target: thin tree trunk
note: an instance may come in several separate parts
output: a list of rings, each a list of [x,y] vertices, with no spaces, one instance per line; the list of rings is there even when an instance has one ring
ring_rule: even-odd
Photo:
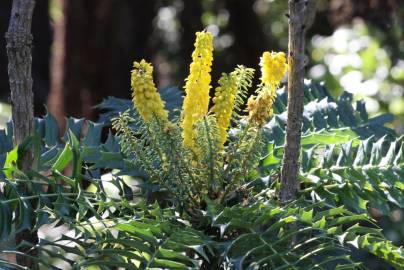
[[[50,64],[51,68],[51,84],[47,103],[49,112],[56,118],[59,125],[60,134],[63,134],[65,125],[65,113],[63,93],[64,70],[65,56],[65,27],[66,29],[65,20],[65,14],[63,11],[57,18],[53,18],[53,41]],[[64,10],[65,0],[56,0],[53,4],[58,6],[59,9]]]
[[[12,108],[12,117],[14,129],[14,144],[18,145],[28,136],[34,133],[33,100],[32,86],[33,82],[31,75],[32,59],[31,53],[32,47],[31,23],[33,11],[35,4],[35,0],[14,0],[13,3],[8,31],[6,34],[8,61],[8,71],[10,84]],[[29,166],[29,163],[25,164]]]
[[[285,202],[296,198],[296,194],[299,188],[298,176],[299,168],[299,163],[300,145],[304,100],[304,73],[307,62],[307,57],[305,54],[305,35],[307,30],[313,21],[315,13],[315,6],[316,0],[289,0],[289,32],[288,55],[288,98],[286,140],[281,177],[280,199]]]
[[[33,93],[32,90],[33,81],[31,76],[32,58],[32,42],[33,38],[31,32],[32,17],[35,4],[35,0],[14,0],[12,7],[8,31],[6,34],[8,62],[8,70],[11,94],[12,110],[12,116],[14,136],[14,145],[19,145],[25,138],[34,133]],[[17,247],[22,241],[30,241],[33,245],[37,243],[38,239],[36,234],[26,230],[16,234],[16,243]],[[25,256],[17,256],[17,261],[19,265],[26,266],[28,269],[35,270],[39,268],[35,261]],[[22,161],[22,170],[28,170],[32,163],[32,153],[26,153]],[[18,250],[23,253],[28,253],[29,249],[21,248]],[[30,255],[37,256],[31,252]]]

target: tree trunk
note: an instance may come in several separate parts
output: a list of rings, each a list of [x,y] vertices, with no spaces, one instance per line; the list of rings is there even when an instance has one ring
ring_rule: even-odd
[[[67,116],[84,117],[92,119],[96,116],[92,107],[108,96],[112,96],[130,98],[130,72],[134,60],[144,58],[150,61],[151,52],[150,39],[153,28],[153,21],[156,12],[155,1],[131,0],[112,1],[108,0],[88,0],[84,1],[64,0],[64,15],[65,23],[64,52],[63,89],[64,109]]]
[[[39,116],[44,115],[46,101],[49,90],[49,65],[50,49],[52,40],[51,29],[49,14],[49,0],[40,0],[35,5],[35,11],[32,20],[32,33],[35,38],[33,41],[32,59],[33,57],[32,68],[32,72],[33,84],[32,89],[35,94],[34,97],[34,115]],[[0,102],[4,102],[9,103],[10,97],[10,88],[7,67],[7,56],[5,35],[8,29],[10,19],[12,4],[13,0],[0,0]]]
[[[11,94],[12,110],[12,117],[14,136],[14,145],[18,145],[26,138],[34,133],[33,93],[32,88],[33,81],[31,76],[32,58],[31,54],[33,38],[31,34],[31,29],[32,17],[35,4],[35,0],[14,0],[12,7],[9,28],[6,34],[8,62],[8,70]],[[35,245],[38,240],[37,235],[26,230],[16,234],[16,244],[17,246],[23,241],[28,241]],[[18,255],[17,260],[18,264],[27,267],[32,270],[39,269],[35,261],[25,256]],[[32,153],[29,152],[24,155],[21,165],[23,171],[28,170],[32,163]],[[18,250],[25,254],[30,251],[23,247]],[[31,252],[30,255],[37,256]]]
[[[11,93],[12,111],[12,115],[14,134],[14,144],[18,145],[28,136],[34,133],[33,100],[32,86],[33,82],[31,75],[32,59],[31,53],[32,49],[32,42],[31,27],[32,17],[35,1],[31,0],[14,0],[13,3],[8,31],[6,34],[7,45],[8,65],[8,71]],[[25,162],[25,169],[29,168],[30,164]]]
[[[289,0],[289,32],[288,55],[288,97],[287,116],[286,139],[281,176],[280,200],[284,202],[295,199],[299,186],[298,178],[299,166],[300,143],[304,101],[304,73],[307,62],[307,57],[305,54],[305,35],[307,30],[313,21],[315,13],[315,0]]]

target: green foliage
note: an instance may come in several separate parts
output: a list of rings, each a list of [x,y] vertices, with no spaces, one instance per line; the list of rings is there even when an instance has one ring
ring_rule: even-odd
[[[357,101],[355,107],[352,106],[353,100],[352,94],[345,92],[336,100],[332,98],[324,86],[307,80],[305,84],[304,101],[305,105],[303,115],[303,135],[326,129],[336,129],[348,127],[358,135],[362,139],[366,139],[372,136],[379,138],[387,134],[392,140],[396,135],[394,131],[383,125],[395,119],[391,114],[384,114],[371,118],[366,111],[364,101]],[[266,131],[268,139],[275,142],[276,145],[282,145],[284,141],[286,118],[287,93],[283,90],[274,102],[274,110],[276,114],[270,122],[266,126]]]
[[[248,91],[250,87],[251,89],[253,79],[254,77],[255,70],[251,68],[247,68],[243,66],[238,66],[232,74],[234,74],[237,79],[237,90],[238,88],[237,94],[235,100],[235,107],[233,111],[232,119],[235,121],[241,118],[240,112],[242,107],[243,107],[248,96]]]
[[[402,183],[403,161],[403,137],[396,138],[394,132],[382,126],[385,121],[390,119],[389,115],[383,115],[370,119],[359,101],[355,110],[351,105],[351,95],[345,94],[336,102],[332,101],[325,103],[323,88],[316,85],[310,85],[306,90],[306,101],[302,142],[302,173],[300,178],[303,184],[307,189],[302,190],[311,196],[314,201],[324,200],[333,205],[338,205],[342,204],[357,212],[364,212],[369,207],[377,209],[385,216],[390,212],[389,202],[403,209],[402,195],[403,191]],[[276,116],[267,124],[268,139],[272,141],[268,146],[268,153],[261,162],[261,171],[269,171],[280,166],[283,153],[284,122],[282,116]],[[283,98],[282,94],[275,104],[279,105]],[[320,103],[316,99],[321,99]]]
[[[227,257],[230,269],[355,269],[361,265],[352,262],[348,255],[350,252],[347,246],[352,245],[357,248],[366,249],[383,257],[400,268],[403,263],[402,250],[396,248],[388,241],[384,240],[380,232],[365,215],[355,215],[342,207],[336,208],[331,208],[323,203],[314,204],[300,200],[289,204],[285,207],[275,202],[269,202],[264,199],[251,205],[247,208],[240,206],[225,209],[213,218],[215,227],[219,227],[224,238],[232,233],[233,239],[225,243],[224,255]],[[234,236],[237,232],[242,230],[242,234]]]
[[[195,230],[175,220],[174,212],[170,209],[160,209],[158,205],[147,207],[143,205],[132,206],[128,205],[127,209],[137,214],[133,220],[129,217],[94,219],[90,221],[72,224],[75,232],[72,237],[66,235],[56,241],[44,241],[39,248],[50,257],[56,257],[72,266],[72,269],[80,269],[91,266],[97,266],[104,270],[119,266],[125,269],[198,269],[199,262],[209,257],[205,252],[213,252],[210,238]],[[68,248],[65,247],[64,241],[68,241],[73,244]],[[51,248],[56,248],[53,252]]]
[[[311,196],[315,199],[326,200],[332,202],[336,201],[341,203],[357,212],[365,212],[370,207],[378,210],[384,215],[389,215],[390,208],[386,201],[399,207],[404,208],[403,192],[404,188],[402,179],[404,170],[403,139],[401,138],[391,142],[382,137],[381,139],[375,140],[371,138],[360,142],[359,146],[353,146],[352,141],[341,145],[339,147],[327,146],[320,150],[318,146],[315,146],[309,150],[305,160],[309,163],[318,152],[322,151],[320,163],[316,164],[304,164],[307,171],[302,174],[303,183],[307,184],[312,187]],[[321,177],[321,185],[318,185],[318,181]]]

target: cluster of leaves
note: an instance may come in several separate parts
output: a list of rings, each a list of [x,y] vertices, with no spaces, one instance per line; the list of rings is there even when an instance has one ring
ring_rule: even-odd
[[[361,102],[353,109],[349,95],[345,94],[335,102],[323,87],[315,84],[307,84],[305,95],[304,131],[302,141],[301,192],[298,200],[285,205],[277,201],[278,178],[283,150],[286,93],[280,94],[274,104],[275,115],[262,131],[268,146],[261,149],[253,143],[255,156],[263,156],[259,165],[239,150],[237,143],[242,136],[252,136],[241,121],[239,127],[232,130],[228,151],[235,151],[237,162],[252,162],[250,172],[232,185],[247,192],[234,192],[224,201],[210,194],[202,198],[205,204],[197,207],[178,207],[179,199],[167,193],[167,189],[154,177],[169,180],[178,172],[187,173],[184,163],[177,169],[159,167],[158,153],[150,152],[153,136],[137,118],[130,101],[108,98],[99,108],[108,110],[104,120],[122,114],[120,125],[128,128],[125,136],[118,137],[109,133],[105,141],[100,140],[105,123],[95,123],[81,119],[69,119],[65,134],[60,138],[55,120],[49,114],[43,119],[37,119],[37,135],[18,148],[12,149],[12,130],[0,131],[0,163],[4,169],[1,175],[0,208],[0,238],[3,242],[15,231],[30,230],[36,233],[44,224],[65,228],[65,232],[53,239],[44,236],[37,245],[25,241],[21,244],[40,251],[40,256],[34,258],[46,269],[188,269],[361,269],[365,266],[349,257],[353,249],[365,250],[384,260],[397,269],[404,267],[404,251],[385,239],[368,210],[375,209],[386,215],[392,205],[403,207],[402,197],[404,173],[403,140],[381,125],[390,118],[386,115],[369,120]],[[18,168],[18,160],[28,146],[34,150],[35,160],[32,170],[22,173]],[[158,141],[159,146],[171,151],[176,151],[168,139]],[[235,174],[245,173],[240,163],[235,163],[228,169]],[[0,260],[0,267],[22,270],[21,266]],[[176,98],[175,103],[167,102],[167,106],[179,107],[182,101]],[[179,194],[187,190],[186,186],[178,185]],[[28,190],[21,188],[21,183],[28,183]],[[140,164],[142,156],[150,160]],[[15,252],[12,247],[1,252]],[[144,164],[155,166],[151,171]],[[179,144],[179,137],[171,143]],[[141,152],[135,151],[140,144]],[[189,153],[176,153],[183,156]]]
[[[392,130],[381,125],[392,119],[390,115],[383,115],[369,119],[362,103],[358,102],[355,110],[352,106],[352,95],[345,93],[336,102],[324,92],[324,88],[316,84],[312,84],[306,88],[306,103],[304,115],[304,132],[302,138],[302,171],[300,179],[304,186],[311,186],[307,189],[303,189],[302,192],[308,192],[314,200],[324,200],[333,205],[341,203],[359,213],[366,212],[368,207],[378,209],[383,215],[387,215],[390,211],[387,201],[401,208],[404,207],[402,196],[403,189],[402,182],[403,168],[403,137],[397,138]],[[284,115],[275,116],[267,125],[265,132],[271,142],[268,146],[266,156],[262,159],[261,168],[262,172],[270,172],[274,167],[279,167],[283,153]],[[281,95],[277,102],[277,108],[282,108],[285,97]]]

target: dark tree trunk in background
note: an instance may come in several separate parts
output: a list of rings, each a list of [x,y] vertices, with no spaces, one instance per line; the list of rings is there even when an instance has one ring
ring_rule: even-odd
[[[288,91],[287,114],[287,121],[285,146],[281,176],[280,200],[284,202],[295,199],[299,186],[298,178],[299,168],[299,161],[301,132],[302,124],[304,100],[304,84],[305,68],[308,58],[305,54],[305,45],[306,31],[312,23],[314,18],[316,0],[310,0],[306,1],[300,0],[289,0],[289,31],[288,54]]]
[[[35,115],[40,116],[45,112],[46,99],[49,91],[49,68],[50,48],[52,39],[48,9],[49,0],[39,0],[35,6],[35,10],[32,21],[32,32],[34,37],[32,53],[33,59],[32,70],[34,99]],[[12,0],[0,0],[0,101],[7,102],[10,96],[10,88],[7,70],[7,63],[6,42],[4,37],[7,30],[9,19],[10,19]]]
[[[60,125],[60,133],[63,133],[65,121],[64,112],[63,85],[64,72],[65,50],[65,20],[63,12],[56,18],[54,18],[53,25],[53,35],[52,54],[50,64],[50,68],[51,72],[50,77],[50,89],[47,104],[48,102],[48,109],[53,116],[55,117]],[[54,0],[53,4],[58,6],[59,8],[63,8],[63,0]]]
[[[101,102],[103,98],[111,95],[119,97],[130,97],[130,72],[133,60],[144,58],[150,61],[152,51],[149,45],[149,38],[152,32],[155,14],[154,1],[134,0],[122,0],[118,1],[104,0],[88,0],[84,1],[70,0],[64,0],[65,25],[66,25],[63,86],[65,112],[67,116],[94,118],[94,113],[91,107]]]
[[[35,11],[33,15],[32,27],[32,31],[34,38],[32,56],[33,56],[32,75],[34,81],[33,85],[34,99],[34,111],[36,116],[42,116],[46,111],[45,105],[46,105],[50,87],[50,70],[49,66],[50,60],[50,54],[52,42],[52,35],[49,12],[49,0],[36,0]]]
[[[180,14],[179,17],[181,24],[182,29],[181,30],[180,52],[178,56],[179,65],[178,70],[179,81],[183,83],[185,78],[188,76],[189,69],[188,67],[191,62],[191,55],[194,49],[194,43],[196,38],[195,33],[203,30],[202,18],[203,10],[201,1],[195,1],[183,0],[183,9]],[[178,87],[182,87],[181,83]]]
[[[31,33],[32,17],[35,4],[35,0],[14,0],[12,7],[9,26],[6,36],[8,61],[8,70],[10,86],[12,107],[12,117],[14,137],[14,145],[20,145],[26,138],[34,133],[34,119],[33,96],[32,88],[33,82],[31,75],[32,65],[32,56],[31,54],[33,37]],[[36,233],[32,233],[26,229],[20,232],[17,232],[15,240],[17,248],[24,240],[34,245],[38,242],[38,237]],[[34,270],[39,269],[37,263],[29,257],[22,255],[17,255],[17,263],[22,266],[26,266],[29,269]],[[21,170],[26,171],[31,167],[32,161],[32,152],[26,152],[22,158]],[[36,251],[31,251],[30,248],[19,246],[18,251],[26,255],[37,256]],[[24,193],[27,193],[27,187],[23,185]]]
[[[234,35],[234,44],[227,50],[236,55],[237,59],[237,63],[250,67],[254,67],[258,66],[259,58],[264,50],[269,48],[263,30],[263,26],[259,18],[253,9],[255,0],[226,0],[225,2],[230,16],[228,28]]]
[[[233,35],[234,39],[233,45],[226,49],[224,56],[224,61],[226,66],[230,67],[229,71],[239,64],[259,70],[258,66],[260,57],[264,51],[269,49],[271,45],[266,38],[263,28],[263,25],[253,8],[256,1],[254,0],[225,0],[225,8],[228,9],[229,15],[228,31]],[[259,76],[255,76],[256,82],[253,84],[256,84]],[[255,93],[252,89],[250,94]]]

